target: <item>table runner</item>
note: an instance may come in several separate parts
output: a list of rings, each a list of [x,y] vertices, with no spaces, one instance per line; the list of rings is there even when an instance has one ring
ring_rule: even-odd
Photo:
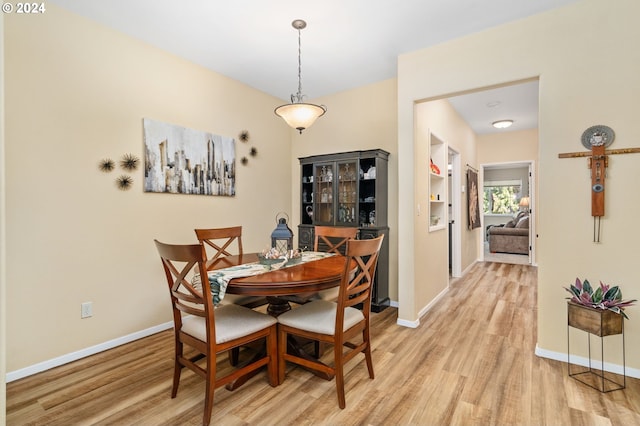
[[[221,302],[225,295],[227,286],[230,280],[234,278],[253,276],[272,271],[276,269],[285,268],[329,257],[334,255],[334,253],[316,252],[311,251],[309,252],[303,252],[301,260],[293,264],[288,264],[282,265],[278,264],[272,265],[264,265],[258,262],[254,262],[225,268],[209,271],[208,274],[214,305],[216,306]],[[199,284],[200,278],[197,274],[192,281],[194,285]]]

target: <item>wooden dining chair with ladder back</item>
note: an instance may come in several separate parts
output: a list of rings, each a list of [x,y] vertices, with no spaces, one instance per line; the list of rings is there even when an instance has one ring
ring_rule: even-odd
[[[373,363],[371,354],[370,331],[371,293],[380,250],[384,235],[373,239],[361,240],[347,240],[346,245],[346,261],[339,289],[338,301],[316,300],[284,313],[278,317],[278,341],[279,383],[283,382],[286,375],[286,361],[335,376],[339,407],[344,409],[346,405],[344,386],[344,370],[345,364],[359,354],[364,354],[370,379],[374,379]],[[303,358],[287,351],[287,338],[291,335],[334,345],[333,366]],[[362,310],[355,307],[362,305]]]
[[[324,226],[316,225],[314,228],[314,244],[313,251],[339,254],[344,255],[346,251],[346,241],[357,238],[358,228],[350,227],[342,227]],[[338,287],[328,289],[311,293],[305,293],[293,295],[279,296],[279,298],[297,304],[302,305],[319,299],[335,301],[338,296]],[[322,355],[323,351],[322,343],[317,340],[314,344],[314,356],[318,358]]]
[[[155,244],[161,259],[169,289],[173,315],[175,348],[174,353],[174,370],[171,397],[176,398],[182,369],[187,367],[206,380],[203,425],[208,425],[211,418],[215,389],[226,384],[231,384],[239,378],[267,365],[269,385],[276,387],[278,383],[277,366],[277,331],[276,320],[272,317],[235,304],[221,305],[215,309],[208,279],[199,279],[207,276],[207,258],[203,244],[183,245],[166,244],[155,240]],[[266,340],[266,350],[264,355],[239,368],[221,373],[221,377],[216,377],[218,354],[242,346]],[[194,351],[185,351],[185,345],[196,350],[197,354],[188,357]]]
[[[358,232],[358,228],[348,227],[343,227],[321,226],[319,225],[314,227],[314,251],[328,252],[340,254],[344,255],[346,251],[346,242],[351,239],[356,239]]]
[[[231,266],[236,266],[224,261],[226,256],[239,255],[243,255],[242,234],[242,226],[231,226],[233,227],[202,229],[195,229],[196,236],[199,242],[203,244],[207,253],[207,270],[218,269]],[[261,296],[244,296],[227,294],[224,299],[225,303],[232,303],[253,309],[267,304],[266,298]]]
[[[207,270],[220,269],[227,267],[236,266],[224,260],[227,256],[243,254],[242,233],[242,226],[231,226],[233,227],[199,229],[195,229],[196,236],[198,240],[203,246],[207,254]],[[252,309],[268,304],[266,297],[262,296],[249,296],[226,294],[224,298],[224,303],[227,304],[231,303]],[[234,348],[230,353],[229,360],[232,365],[237,365],[239,361],[239,356],[240,348]]]
[[[313,250],[317,252],[324,252],[344,255],[346,250],[346,244],[348,240],[355,239],[358,233],[358,228],[348,227],[343,227],[321,226],[318,225],[314,227],[314,245]],[[288,301],[299,304],[305,304],[317,299],[334,300],[337,298],[337,287],[332,289],[324,290],[320,292],[285,296],[280,297]]]

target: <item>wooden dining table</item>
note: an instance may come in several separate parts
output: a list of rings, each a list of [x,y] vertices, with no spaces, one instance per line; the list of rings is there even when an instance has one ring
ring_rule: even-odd
[[[345,263],[345,257],[340,254],[328,257],[281,268],[256,275],[234,278],[229,281],[225,293],[252,296],[266,296],[269,303],[267,310],[269,314],[276,316],[291,309],[288,302],[277,297],[279,296],[312,293],[338,286],[344,271]],[[259,261],[257,252],[247,254],[227,256],[219,259],[209,267],[210,270],[220,269]]]
[[[345,266],[346,258],[337,254],[331,256],[281,268],[255,275],[233,278],[228,282],[225,293],[252,296],[266,296],[269,305],[267,311],[270,315],[276,316],[292,308],[287,301],[277,297],[305,293],[311,293],[339,286]],[[255,262],[259,261],[257,252],[247,254],[227,256],[219,259],[210,266],[208,270],[216,270]],[[321,362],[307,353],[295,339],[291,338],[288,342],[288,350],[313,362]],[[245,383],[255,372],[254,373],[240,378],[233,383],[227,384],[227,389],[233,390]],[[334,376],[312,369],[308,369],[313,373],[327,380],[331,380]],[[356,267],[354,262],[353,268],[355,272]]]

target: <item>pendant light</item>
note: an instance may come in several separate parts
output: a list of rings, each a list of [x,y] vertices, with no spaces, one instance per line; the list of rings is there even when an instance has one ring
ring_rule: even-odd
[[[303,102],[305,95],[302,94],[301,73],[301,30],[305,28],[307,24],[304,20],[297,19],[292,22],[292,27],[298,31],[298,90],[296,94],[291,96],[291,103],[282,105],[275,109],[275,114],[284,119],[289,126],[298,130],[301,134],[303,130],[311,126],[320,116],[324,115],[326,111],[326,107],[322,105],[317,105]]]

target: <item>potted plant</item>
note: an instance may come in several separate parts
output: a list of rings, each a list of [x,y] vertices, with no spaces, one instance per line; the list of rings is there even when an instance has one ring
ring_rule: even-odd
[[[579,278],[576,278],[575,284],[565,289],[573,296],[569,298],[568,307],[568,317],[569,325],[599,336],[603,336],[622,333],[622,324],[623,318],[629,319],[623,310],[627,307],[632,305],[638,300],[623,300],[621,291],[619,287],[606,285],[601,282],[599,287],[593,288],[587,279],[581,282]]]

